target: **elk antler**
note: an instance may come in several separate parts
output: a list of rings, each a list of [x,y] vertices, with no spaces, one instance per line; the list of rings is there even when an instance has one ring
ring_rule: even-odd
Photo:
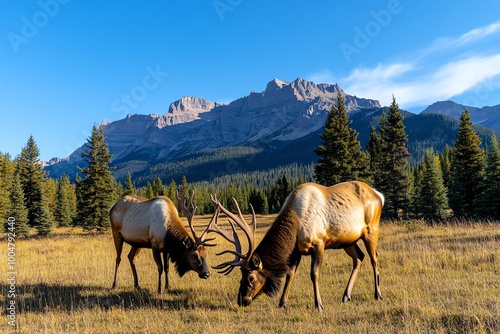
[[[201,237],[198,237],[195,232],[192,221],[197,208],[193,202],[194,194],[194,190],[192,193],[188,204],[186,200],[186,190],[179,197],[179,193],[176,189],[176,197],[179,204],[181,210],[186,217],[188,221],[192,234],[195,240],[196,245],[215,246],[215,244],[208,244],[207,242],[214,240],[216,238],[206,239],[204,238],[208,232],[210,225],[207,228],[203,233]]]
[[[212,220],[209,226],[210,228],[209,232],[216,232],[235,245],[235,250],[225,250],[215,255],[220,255],[228,253],[235,255],[235,258],[231,261],[225,262],[213,267],[215,269],[220,269],[219,273],[229,274],[236,266],[241,266],[246,267],[251,256],[255,248],[255,238],[256,218],[254,210],[252,205],[250,205],[252,212],[252,223],[248,224],[243,217],[237,201],[233,198],[235,204],[238,212],[237,216],[222,206],[220,202],[215,197],[211,196],[211,200],[215,204],[217,213]],[[225,215],[236,223],[244,232],[247,237],[249,249],[246,254],[242,254],[241,249],[241,242],[236,232],[234,224],[229,220],[232,230],[232,234],[217,225],[218,211],[221,210]]]

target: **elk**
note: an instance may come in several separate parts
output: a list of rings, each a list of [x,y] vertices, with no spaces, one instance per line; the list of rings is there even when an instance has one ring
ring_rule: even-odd
[[[117,254],[112,288],[116,288],[117,273],[121,258],[123,243],[125,242],[132,246],[128,256],[134,279],[134,285],[135,289],[140,289],[135,263],[136,258],[142,248],[151,248],[153,256],[158,268],[158,293],[161,293],[161,279],[162,271],[165,270],[165,289],[169,288],[168,274],[169,268],[169,259],[174,263],[177,273],[182,277],[187,271],[192,270],[196,271],[200,278],[207,279],[210,275],[209,269],[206,260],[205,246],[216,246],[206,243],[214,239],[204,239],[209,231],[208,227],[200,238],[196,236],[193,226],[192,221],[196,208],[193,203],[194,191],[188,204],[186,201],[184,192],[180,198],[177,191],[176,196],[182,211],[187,218],[193,237],[190,236],[184,226],[172,201],[164,196],[148,199],[133,195],[127,195],[118,200],[110,209],[110,218],[114,243]],[[164,265],[162,265],[162,252]]]
[[[323,309],[318,282],[319,274],[325,249],[343,249],[353,259],[353,268],[341,301],[346,302],[351,300],[351,292],[365,255],[357,245],[358,240],[362,239],[370,257],[374,275],[375,299],[382,300],[376,250],[379,232],[379,223],[384,202],[384,196],[363,182],[353,181],[341,183],[328,188],[314,183],[306,183],[299,186],[289,195],[277,217],[259,245],[255,247],[256,216],[252,207],[252,222],[247,224],[240,211],[237,201],[233,199],[238,211],[237,215],[224,208],[217,199],[212,197],[212,202],[230,219],[232,234],[217,225],[217,218],[211,231],[215,231],[235,245],[236,250],[226,250],[218,254],[230,253],[235,256],[234,260],[225,262],[213,267],[220,273],[228,274],[237,266],[241,267],[242,276],[238,296],[238,306],[248,306],[258,296],[263,293],[269,296],[275,295],[280,290],[282,278],[286,275],[285,283],[279,305],[285,308],[291,285],[302,255],[311,255],[310,277],[313,283],[315,306],[320,313]],[[248,252],[244,254],[232,220],[244,231],[248,241]]]

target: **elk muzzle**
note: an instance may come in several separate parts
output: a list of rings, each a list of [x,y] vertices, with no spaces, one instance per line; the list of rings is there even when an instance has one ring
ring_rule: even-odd
[[[210,271],[207,263],[205,257],[203,257],[201,258],[201,262],[200,264],[197,271],[200,279],[208,279],[210,276]]]
[[[242,307],[241,306],[245,307],[250,305],[252,301],[252,298],[248,296],[243,296],[241,292],[238,295],[238,306]]]
[[[204,279],[208,279],[210,277],[210,273],[207,271],[205,272],[203,272],[199,273],[199,278]]]

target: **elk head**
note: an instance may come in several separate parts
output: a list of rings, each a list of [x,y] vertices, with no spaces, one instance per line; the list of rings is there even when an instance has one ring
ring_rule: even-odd
[[[217,215],[214,214],[214,218],[209,227],[209,232],[216,232],[235,245],[235,250],[225,250],[215,255],[220,255],[228,253],[235,255],[235,259],[220,264],[211,268],[219,270],[218,272],[227,275],[237,266],[241,267],[242,276],[238,296],[238,306],[247,306],[259,295],[264,291],[264,287],[267,279],[265,272],[262,266],[262,262],[259,256],[253,253],[255,249],[255,240],[256,218],[253,207],[250,205],[252,212],[252,222],[247,224],[242,214],[237,201],[233,198],[238,214],[234,214],[222,206],[220,202],[216,198],[211,196],[211,200],[215,204]],[[236,232],[234,222],[244,231],[247,238],[249,248],[247,253],[243,254],[240,240]],[[217,225],[218,211],[222,211],[229,219],[232,231],[231,233]]]
[[[209,231],[210,225],[207,228],[199,238],[196,234],[193,225],[193,218],[197,207],[193,204],[194,192],[192,192],[189,202],[186,199],[184,191],[179,197],[179,192],[176,190],[176,197],[181,210],[187,219],[193,236],[194,241],[188,236],[184,237],[183,243],[185,247],[185,258],[189,267],[193,270],[198,273],[199,277],[205,279],[209,277],[210,275],[209,269],[206,260],[206,251],[205,247],[215,246],[216,245],[207,243],[215,238],[206,239],[206,236]],[[214,215],[219,213],[217,209]]]

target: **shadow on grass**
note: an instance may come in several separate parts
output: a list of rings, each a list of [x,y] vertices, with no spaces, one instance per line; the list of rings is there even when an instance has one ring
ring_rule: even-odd
[[[196,307],[194,297],[194,291],[190,290],[181,290],[177,289],[169,290],[163,294],[151,293],[148,289],[130,290],[113,289],[92,286],[66,285],[34,284],[36,285],[20,285],[16,286],[16,294],[15,299],[18,313],[31,312],[43,313],[55,311],[76,311],[84,309],[92,309],[97,308],[105,310],[115,308],[129,309],[152,308],[171,310],[191,309]],[[1,289],[4,296],[7,296],[7,286],[2,285]],[[217,305],[205,305],[206,308],[218,308]]]

